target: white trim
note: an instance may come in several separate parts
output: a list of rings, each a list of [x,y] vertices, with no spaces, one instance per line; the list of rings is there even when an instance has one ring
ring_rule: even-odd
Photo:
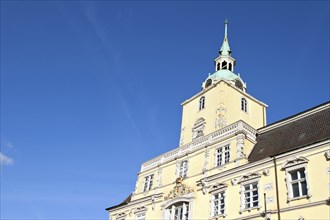
[[[184,179],[188,177],[189,164],[188,159],[184,159],[180,161],[177,164],[177,171],[176,173],[177,177],[182,177]]]
[[[254,143],[255,142],[256,134],[257,133],[255,129],[240,119],[239,121],[235,122],[205,136],[195,139],[191,142],[165,153],[145,162],[141,165],[141,169],[140,173],[158,166],[172,161],[183,155],[190,153],[195,152],[207,146],[212,145],[224,140],[228,140],[229,138],[234,137],[239,133],[243,133],[246,135],[246,139]]]
[[[286,178],[287,194],[287,201],[289,202],[295,200],[306,198],[310,198],[311,196],[309,185],[307,167],[307,162],[303,162],[305,163],[297,163],[294,165],[293,165],[285,167],[284,166]],[[293,184],[298,184],[299,196],[294,197],[293,192],[293,188],[292,190]],[[306,186],[306,195],[302,195],[302,190],[301,182],[305,182]],[[292,180],[292,173],[295,171],[297,171],[297,180],[295,181]],[[298,170],[302,170],[303,168],[304,176],[306,177],[301,177],[300,174],[301,176],[300,171],[298,174]]]
[[[193,211],[194,197],[194,193],[192,193],[178,197],[175,198],[168,201],[162,205],[163,213],[163,218],[164,220],[168,220],[170,216],[169,217],[168,209],[171,205],[172,207],[172,215],[173,213],[174,215],[173,210],[174,212],[173,205],[180,202],[186,203],[189,203],[189,208],[188,219],[186,220],[192,220],[193,218]]]
[[[135,213],[135,219],[138,220],[145,220],[146,218],[146,213],[144,212],[137,212],[139,213]]]
[[[255,162],[242,165],[243,166],[236,167],[232,169],[223,171],[223,172],[215,174],[211,176],[207,177],[207,181],[211,182],[220,178],[224,178],[225,176],[234,175],[238,172],[243,172],[248,170],[252,168],[257,170],[257,167],[262,167],[267,164],[272,165],[273,163],[273,159],[269,157]],[[291,155],[296,155],[296,154],[310,150],[314,148],[321,147],[325,147],[326,145],[330,143],[330,140],[325,140],[327,141],[320,142],[312,145],[297,149],[295,151],[291,151],[287,153],[284,153],[275,157],[279,160],[282,159]]]
[[[240,192],[241,196],[240,213],[244,212],[245,211],[249,211],[253,209],[260,209],[260,189],[259,178],[258,180],[254,179],[251,179],[251,180],[241,183],[240,188],[241,188]],[[249,193],[249,198],[250,200],[248,201],[249,205],[249,207],[247,207],[245,195],[247,193]],[[253,192],[257,191],[257,200],[254,200]],[[244,187],[249,186],[249,188],[247,191]],[[255,207],[254,203],[256,202],[258,203]],[[256,189],[253,187],[256,183]]]
[[[214,159],[215,164],[214,165],[215,167],[219,167],[224,165],[230,162],[230,152],[231,148],[230,147],[230,143],[226,144],[221,144],[221,146],[215,148],[214,157],[215,161]],[[229,157],[227,159],[226,156],[228,153],[229,155]],[[228,159],[228,161],[225,160]],[[219,158],[219,162],[218,160]],[[227,148],[229,149],[226,149]]]
[[[142,190],[142,192],[146,192],[151,190],[153,187],[154,179],[155,175],[152,173],[153,174],[146,175],[142,178],[144,179],[142,187],[143,187]]]
[[[226,216],[226,190],[225,190],[226,188],[221,189],[223,190],[219,190],[217,191],[212,193],[211,196],[211,218],[223,217]],[[216,214],[214,213],[215,207],[215,201],[217,200],[218,202],[218,213]],[[221,210],[221,205],[225,206],[224,207],[222,213]],[[215,198],[216,195],[218,195],[218,197],[216,200]],[[224,202],[221,202],[222,201]]]

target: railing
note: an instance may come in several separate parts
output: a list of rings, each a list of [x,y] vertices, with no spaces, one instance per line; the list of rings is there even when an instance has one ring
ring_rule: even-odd
[[[143,163],[141,167],[141,171],[143,171],[157,166],[163,163],[171,160],[183,154],[190,153],[188,152],[194,151],[206,146],[206,145],[210,145],[216,142],[233,136],[238,133],[244,133],[249,139],[255,140],[256,130],[252,127],[241,120],[220,129],[208,135],[200,137],[187,144],[184,145],[163,154]]]

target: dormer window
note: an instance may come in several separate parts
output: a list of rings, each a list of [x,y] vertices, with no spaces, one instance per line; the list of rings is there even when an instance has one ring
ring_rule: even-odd
[[[204,96],[200,98],[199,103],[199,110],[201,110],[205,108],[205,97]]]
[[[241,110],[245,112],[247,112],[247,100],[245,98],[241,98]]]
[[[227,69],[227,63],[228,62],[224,61],[222,63],[222,69]]]

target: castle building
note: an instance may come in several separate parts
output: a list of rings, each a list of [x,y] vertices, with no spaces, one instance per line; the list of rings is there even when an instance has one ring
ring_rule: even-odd
[[[232,55],[228,40],[227,30],[228,22],[225,20],[225,32],[223,42],[218,57],[214,60],[215,72],[209,75],[202,84],[202,90],[182,103],[182,122],[179,146],[172,150],[143,163],[137,179],[134,192],[121,203],[106,209],[109,213],[109,220],[126,220],[130,219],[143,220],[152,220],[159,219],[172,220],[261,219],[329,219],[330,159],[330,103],[328,102],[266,126],[266,111],[267,105],[247,93],[246,83],[235,70],[236,61]]]

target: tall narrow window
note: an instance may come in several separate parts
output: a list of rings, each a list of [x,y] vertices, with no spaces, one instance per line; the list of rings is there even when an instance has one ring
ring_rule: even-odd
[[[216,149],[216,166],[220,166],[224,164],[229,162],[230,158],[230,149],[229,145],[226,145],[226,146]]]
[[[205,97],[204,96],[200,98],[199,103],[199,110],[201,110],[205,108]]]
[[[247,100],[245,98],[241,98],[241,110],[245,112],[247,112]]]
[[[229,70],[232,71],[232,63],[229,63]]]
[[[225,207],[225,193],[223,192],[219,192],[212,195],[212,216],[214,217],[222,215],[224,215]]]
[[[152,174],[153,175],[146,176],[145,179],[143,191],[145,192],[151,189],[153,184],[153,179],[154,175]]]
[[[218,63],[217,66],[217,71],[220,70],[220,63]]]
[[[222,69],[227,69],[227,63],[228,62],[224,61],[222,63]]]
[[[243,200],[243,208],[245,209],[249,209],[254,207],[258,207],[259,205],[258,185],[258,182],[252,182],[254,183],[250,183],[243,186],[243,194],[242,192]]]
[[[187,178],[188,165],[188,161],[186,160],[184,161],[182,161],[179,166],[179,177],[185,178],[186,176]]]

